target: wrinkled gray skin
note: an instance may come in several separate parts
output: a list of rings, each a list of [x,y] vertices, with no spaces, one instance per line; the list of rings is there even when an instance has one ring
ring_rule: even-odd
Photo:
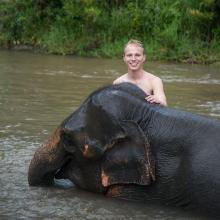
[[[106,87],[91,94],[84,103],[59,126],[49,141],[41,146],[36,152],[30,164],[28,176],[29,184],[33,186],[42,185],[53,185],[55,178],[65,178],[71,180],[74,184],[83,189],[104,194],[108,196],[137,201],[158,201],[166,204],[201,210],[214,216],[219,215],[220,205],[220,122],[215,120],[189,113],[147,103],[144,99],[145,95],[139,88],[132,84],[125,83]]]

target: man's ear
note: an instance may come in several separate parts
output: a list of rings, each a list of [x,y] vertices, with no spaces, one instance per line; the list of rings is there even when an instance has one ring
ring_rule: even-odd
[[[125,54],[123,54],[123,60],[126,64],[125,55]]]
[[[143,61],[144,63],[146,60],[146,54],[144,54]]]

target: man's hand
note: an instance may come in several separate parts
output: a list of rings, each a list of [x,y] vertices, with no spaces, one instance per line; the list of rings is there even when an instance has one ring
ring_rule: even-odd
[[[167,106],[166,100],[161,98],[162,99],[159,98],[155,95],[147,95],[149,96],[145,97],[145,101],[146,100],[151,103],[158,104],[165,106]]]
[[[149,95],[145,98],[148,102],[153,103],[159,104],[160,102],[155,95]]]

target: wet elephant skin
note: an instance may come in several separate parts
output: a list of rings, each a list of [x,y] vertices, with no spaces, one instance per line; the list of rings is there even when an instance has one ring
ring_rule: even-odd
[[[220,203],[220,121],[194,114],[152,104],[146,103],[144,93],[135,85],[128,83],[118,85],[113,85],[102,88],[94,92],[84,101],[80,107],[61,123],[49,140],[36,151],[29,166],[28,179],[30,185],[34,186],[53,185],[55,177],[71,180],[74,184],[83,189],[104,194],[108,196],[137,201],[157,201],[174,206],[180,206],[194,210],[200,210],[213,216],[219,215]]]

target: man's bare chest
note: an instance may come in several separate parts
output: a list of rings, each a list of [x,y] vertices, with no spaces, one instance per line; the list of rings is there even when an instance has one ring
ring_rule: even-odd
[[[153,93],[153,89],[151,83],[145,80],[146,81],[135,82],[136,85],[140,88],[148,95],[152,95]]]

